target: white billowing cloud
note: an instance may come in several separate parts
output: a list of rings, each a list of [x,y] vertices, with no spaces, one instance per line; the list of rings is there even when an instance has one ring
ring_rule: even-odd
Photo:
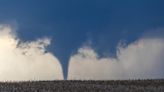
[[[118,46],[117,54],[117,58],[112,58],[108,57],[100,58],[96,52],[90,47],[89,46],[85,46],[79,49],[77,53],[73,55],[70,59],[68,78],[70,80],[78,79],[83,80],[90,80],[88,79],[96,80],[100,80],[125,79],[139,79],[164,78],[164,70],[163,72],[164,66],[164,39],[160,38],[154,38],[154,36],[151,40],[151,38],[143,38],[125,47],[123,46]]]
[[[28,42],[24,42],[19,39],[14,32],[11,27],[5,25],[1,25],[0,28],[0,81],[17,81],[40,80],[46,80],[63,79],[63,75],[61,66],[58,59],[52,54],[50,52],[46,52],[46,48],[50,43],[50,39],[46,38],[35,40],[37,41]]]

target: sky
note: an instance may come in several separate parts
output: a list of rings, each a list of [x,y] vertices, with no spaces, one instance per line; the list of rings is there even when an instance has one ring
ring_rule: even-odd
[[[59,72],[63,73],[64,79],[106,79],[110,79],[111,75],[115,74],[116,78],[134,78],[134,76],[145,78],[157,78],[161,77],[164,78],[163,72],[161,71],[164,64],[162,61],[162,53],[164,47],[163,43],[164,31],[164,11],[163,0],[38,0],[28,0],[24,1],[20,0],[0,0],[0,24],[3,26],[1,30],[3,35],[4,28],[8,28],[12,33],[16,38],[8,38],[13,40],[15,44],[36,43],[37,45],[38,39],[42,39],[41,42],[37,46],[43,46],[42,50],[39,49],[42,53],[44,55],[48,53],[51,56],[45,56],[45,62],[49,62],[49,57],[56,59],[51,60],[57,63],[53,66],[58,68]],[[146,63],[131,63],[130,61],[136,62],[141,61],[145,62],[150,61],[153,66],[147,68],[141,67],[146,72],[148,72],[148,77],[143,76],[139,71],[142,71],[138,68],[130,69],[132,68],[126,69],[128,67],[137,67]],[[129,73],[128,69],[129,70],[134,70],[135,74],[132,76],[122,76]],[[90,63],[78,64],[77,62],[87,61],[96,61]],[[44,37],[50,40],[50,44],[45,45]],[[145,58],[141,57],[139,50],[144,51]],[[91,71],[89,71],[84,73],[86,67],[92,67]],[[124,69],[116,69],[110,67],[120,67],[124,65],[125,63]],[[34,60],[40,60],[40,54],[36,53],[36,57],[39,57]],[[141,44],[144,50],[141,50],[136,43]],[[47,79],[53,79],[51,74],[48,75],[50,76],[46,76]],[[41,70],[35,70],[39,73],[38,76],[42,76],[45,73],[39,75]],[[121,62],[123,63],[110,64],[110,62]],[[54,68],[51,65],[50,69],[45,71],[50,71]],[[25,62],[31,60],[27,56]],[[86,57],[91,55],[92,59],[89,59]],[[103,65],[96,62],[97,61],[103,62]],[[111,69],[116,70],[116,72],[110,72]],[[35,50],[30,50],[29,53],[35,52]],[[162,65],[157,69],[156,68],[158,64]],[[76,68],[80,68],[79,71],[73,71],[78,69]],[[80,76],[76,76],[81,72],[82,73]],[[12,45],[8,47],[17,46],[18,45]],[[123,70],[127,72],[120,72],[120,70]],[[6,35],[10,36],[12,35],[7,33]],[[24,70],[29,72],[28,68]],[[98,77],[94,77],[89,74],[91,74]],[[45,79],[45,77],[42,77],[39,79]],[[10,25],[10,27],[6,27],[6,25]],[[130,66],[126,66],[127,64],[131,64]],[[34,49],[38,49],[33,47],[29,46]],[[22,55],[19,51],[20,56],[22,57]],[[153,76],[151,71],[153,71],[154,69]],[[6,43],[1,42],[2,45]],[[101,67],[108,67],[105,69]],[[79,56],[78,60],[75,59]],[[134,51],[135,48],[138,51]],[[98,70],[100,72],[94,72]],[[156,75],[162,75],[160,76],[154,76]],[[3,40],[6,42],[7,39]],[[152,54],[145,56],[150,53]],[[158,44],[157,46],[153,44]],[[131,59],[130,57],[135,57]],[[129,57],[126,57],[127,54]],[[9,63],[11,62],[9,59]],[[23,67],[19,67],[20,69]],[[39,67],[39,69],[43,67]],[[120,50],[118,49],[123,48]],[[153,62],[158,61],[155,63]],[[61,74],[58,75],[62,76]]]

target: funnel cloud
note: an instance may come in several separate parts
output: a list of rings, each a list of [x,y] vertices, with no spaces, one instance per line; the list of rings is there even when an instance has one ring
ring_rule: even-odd
[[[157,36],[159,34],[156,34],[153,36],[149,34],[128,45],[122,42],[119,43],[117,47],[117,58],[107,57],[100,57],[96,51],[90,46],[86,45],[78,49],[77,53],[71,56],[69,61],[68,76],[67,80],[113,80],[136,79],[157,79],[164,78],[164,74],[163,70],[164,64],[164,40],[163,35]],[[7,25],[1,25],[0,28],[0,81],[17,81],[40,80],[63,80],[63,72],[59,59],[51,53],[46,51],[46,47],[51,44],[50,38],[44,38],[38,39],[34,41],[23,41],[15,34],[17,33],[14,29]]]

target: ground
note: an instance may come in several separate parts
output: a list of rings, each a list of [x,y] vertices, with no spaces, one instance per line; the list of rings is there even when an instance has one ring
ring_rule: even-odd
[[[1,82],[0,85],[0,92],[164,92],[164,80],[126,80],[118,81],[120,80],[114,81],[93,81],[89,80],[91,81],[48,81],[24,82]]]

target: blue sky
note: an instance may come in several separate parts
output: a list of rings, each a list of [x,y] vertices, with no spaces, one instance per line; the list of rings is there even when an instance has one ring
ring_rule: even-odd
[[[116,49],[118,43],[122,40],[126,41],[127,44],[131,43],[135,41],[148,31],[153,29],[164,28],[164,9],[163,0],[25,0],[0,0],[0,23],[8,23],[12,25],[16,25],[18,29],[18,36],[23,40],[28,41],[36,39],[40,37],[46,36],[52,38],[52,43],[49,47],[48,50],[54,54],[60,61],[64,69],[64,73],[66,77],[67,72],[69,59],[72,54],[80,47],[87,42],[91,42],[90,44],[98,53],[102,57],[108,56],[115,57]]]

